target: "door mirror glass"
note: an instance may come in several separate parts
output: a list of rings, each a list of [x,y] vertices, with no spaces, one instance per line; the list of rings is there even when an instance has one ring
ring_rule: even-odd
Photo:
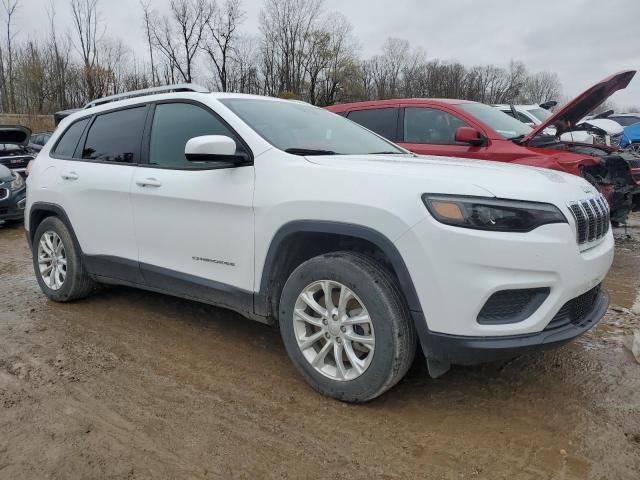
[[[232,138],[222,135],[206,135],[192,138],[188,140],[185,146],[185,156],[190,161],[206,162],[217,161],[224,161],[239,162],[243,161],[244,157],[236,155],[236,143]]]
[[[484,139],[478,130],[471,127],[459,127],[455,133],[455,142],[470,144],[474,146],[479,146],[484,144]]]

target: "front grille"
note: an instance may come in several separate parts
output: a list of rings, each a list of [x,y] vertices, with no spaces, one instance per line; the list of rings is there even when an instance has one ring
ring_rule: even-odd
[[[9,196],[9,192],[8,189],[4,188],[0,188],[0,200],[4,200],[5,199]]]
[[[9,211],[8,208],[0,208],[0,215],[4,215],[8,214]]]
[[[585,318],[592,312],[599,294],[601,286],[599,285],[585,293],[567,302],[552,319],[545,329],[547,331],[564,327],[570,324],[582,327],[586,325]]]
[[[548,296],[550,289],[546,288],[536,288],[505,290],[499,291],[491,295],[478,315],[477,319],[478,323],[492,325],[514,323],[522,321],[529,317],[535,312]]]
[[[608,233],[610,225],[610,217],[608,204],[602,196],[598,196],[590,199],[572,203],[568,205],[576,223],[576,239],[578,244],[584,244],[593,242],[603,237]]]

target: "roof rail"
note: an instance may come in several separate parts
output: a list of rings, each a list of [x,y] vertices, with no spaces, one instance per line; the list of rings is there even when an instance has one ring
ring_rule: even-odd
[[[170,85],[165,86],[155,87],[139,90],[132,91],[100,98],[92,101],[85,106],[84,109],[90,108],[112,102],[132,98],[163,93],[178,92],[186,92],[209,93],[209,90],[197,84],[185,83],[180,84]]]

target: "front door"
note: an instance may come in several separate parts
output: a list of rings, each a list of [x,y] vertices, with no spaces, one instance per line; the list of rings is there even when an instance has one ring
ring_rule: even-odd
[[[253,270],[254,220],[252,204],[254,185],[254,166],[210,170],[204,165],[188,161],[184,155],[185,145],[189,139],[203,135],[226,135],[235,139],[239,150],[248,153],[238,137],[217,115],[203,105],[185,102],[168,102],[155,105],[148,138],[148,164],[137,166],[132,183],[132,201],[141,272],[148,285],[168,292],[232,307],[239,301],[249,299],[253,286]]]

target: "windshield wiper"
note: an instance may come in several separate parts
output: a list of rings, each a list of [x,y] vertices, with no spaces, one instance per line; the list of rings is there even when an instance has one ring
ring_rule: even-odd
[[[381,151],[377,152],[371,152],[367,154],[372,155],[390,155],[392,154],[403,155],[407,154],[405,152],[393,151]]]
[[[284,151],[287,153],[304,156],[309,155],[335,155],[336,152],[329,150],[314,149],[298,148],[289,148]]]

